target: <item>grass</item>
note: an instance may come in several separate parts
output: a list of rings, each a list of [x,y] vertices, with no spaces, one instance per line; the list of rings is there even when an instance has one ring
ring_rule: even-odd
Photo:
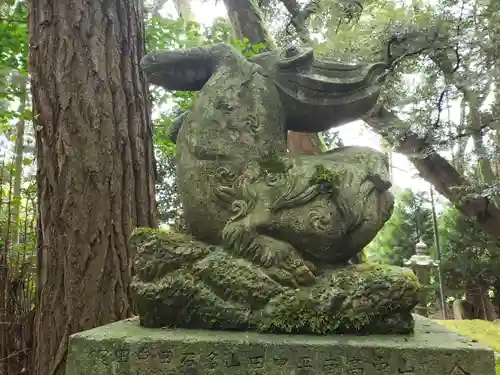
[[[436,322],[446,327],[451,331],[455,332],[461,335],[466,336],[484,345],[491,347],[496,352],[500,352],[500,321],[498,320],[493,322],[481,320],[436,320]],[[500,358],[496,358],[496,374],[500,375]]]

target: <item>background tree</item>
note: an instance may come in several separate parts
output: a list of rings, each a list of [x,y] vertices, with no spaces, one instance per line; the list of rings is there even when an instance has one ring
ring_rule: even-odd
[[[409,189],[403,191],[396,196],[396,202],[394,212],[390,219],[376,237],[365,249],[367,257],[370,261],[403,266],[405,259],[409,259],[415,252],[415,245],[421,238],[429,247],[433,242],[433,231],[431,211],[427,194],[421,193],[416,194]]]
[[[445,284],[450,296],[458,298],[463,298],[475,307],[477,316],[485,319],[492,320],[498,316],[499,289],[494,288],[499,285],[500,257],[500,252],[498,247],[484,232],[478,231],[470,220],[462,215],[454,207],[448,207],[440,219],[440,240],[442,251],[442,264]],[[491,299],[490,292],[494,293]]]
[[[131,266],[126,242],[135,226],[155,226],[153,151],[147,87],[139,63],[144,54],[143,14],[141,1],[118,1],[102,0],[83,4],[69,0],[56,2],[38,0],[29,2],[30,68],[36,136],[39,215],[37,285],[39,291],[35,334],[35,372],[40,375],[63,374],[69,335],[74,333],[128,317],[131,312],[128,290]]]
[[[32,151],[28,145],[32,140],[32,133],[28,127],[31,112],[28,105],[27,74],[28,40],[27,33],[27,10],[23,1],[0,3],[0,373],[14,374],[30,370],[30,354],[33,312],[33,267],[34,223],[32,219],[35,212],[33,189],[33,175],[27,166],[32,163]]]

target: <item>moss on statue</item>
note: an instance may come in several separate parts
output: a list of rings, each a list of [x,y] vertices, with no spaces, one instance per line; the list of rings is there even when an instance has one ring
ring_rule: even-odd
[[[184,327],[206,329],[248,329],[248,317],[249,311],[248,307],[224,300],[195,276],[183,270],[179,270],[158,280],[154,283],[146,283],[134,282],[132,288],[141,324],[148,327]]]
[[[287,166],[286,159],[281,156],[273,150],[268,153],[263,154],[258,163],[262,171],[266,173],[271,174],[285,173],[291,167]]]
[[[315,170],[313,175],[309,181],[310,185],[316,185],[320,188],[321,192],[330,196],[334,198],[336,196],[342,181],[345,171],[343,170],[333,170],[327,169],[323,164],[319,164],[315,166]]]
[[[411,332],[413,325],[410,312],[417,301],[419,284],[412,272],[398,267],[363,264],[325,270],[318,278],[312,287],[296,289],[282,285],[269,277],[268,270],[227,253],[223,248],[205,245],[188,235],[170,231],[140,228],[134,231],[130,243],[134,254],[136,273],[131,287],[142,325],[150,327],[181,327],[190,328],[258,330],[264,332],[307,333],[316,334],[354,332]]]
[[[308,291],[289,292],[274,299],[270,303],[265,316],[261,316],[260,330],[267,332],[310,333],[314,334],[360,332],[374,332],[378,331],[405,332],[411,331],[413,321],[408,307],[415,303],[419,287],[418,281],[411,271],[392,266],[385,266],[366,264],[361,264],[333,270]],[[387,327],[389,317],[397,317],[391,328]],[[394,300],[393,295],[400,295],[400,300]]]
[[[158,279],[165,275],[191,264],[195,261],[201,259],[210,253],[211,247],[194,239],[192,236],[174,231],[166,231],[148,228],[138,228],[134,231],[130,241],[130,246],[133,252],[134,269],[137,273],[137,277],[146,282]]]

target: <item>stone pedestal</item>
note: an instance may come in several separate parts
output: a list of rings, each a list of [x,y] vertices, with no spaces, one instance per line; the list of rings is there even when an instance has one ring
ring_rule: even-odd
[[[425,318],[416,315],[415,335],[380,335],[358,336],[343,335],[325,336],[272,335],[252,333],[165,329],[148,329],[140,327],[136,319],[122,321],[71,336],[66,375],[314,375],[495,375],[494,356],[492,350],[453,333]]]

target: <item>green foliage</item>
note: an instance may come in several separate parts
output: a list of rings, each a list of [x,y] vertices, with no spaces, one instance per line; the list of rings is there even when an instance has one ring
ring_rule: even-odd
[[[27,14],[26,4],[20,0],[12,4],[5,3],[0,5],[0,135],[4,134],[8,139],[12,140],[13,129],[12,124],[21,117],[27,119],[31,119],[31,111],[27,110],[23,113],[18,113],[16,106],[11,105],[19,101],[20,96],[26,95],[26,92],[20,90],[21,82],[27,78],[28,43]]]
[[[265,44],[261,43],[252,44],[248,39],[249,38],[244,38],[242,41],[234,39],[231,39],[230,42],[234,47],[241,51],[241,53],[247,57],[250,57],[260,53],[264,50],[266,49],[266,48]]]
[[[492,285],[500,281],[500,249],[497,243],[493,241],[469,219],[464,216],[453,207],[448,207],[439,220],[439,228],[442,259],[442,265],[445,278],[445,284],[453,289],[463,289],[468,281],[473,281],[480,285]]]
[[[0,47],[0,72],[5,72],[5,68],[16,70],[21,74],[27,75],[28,39],[27,14],[26,4],[22,1],[18,1],[14,4],[0,4],[0,36],[1,40]]]
[[[8,249],[7,257],[14,272],[19,264],[19,256],[23,259],[34,250],[34,220],[36,216],[33,205],[36,198],[34,194],[34,181],[32,173],[23,173],[23,167],[30,167],[33,163],[33,156],[21,149],[21,163],[16,167],[14,160],[14,145],[18,134],[16,126],[21,120],[29,124],[32,114],[29,105],[25,107],[18,105],[23,101],[29,102],[26,82],[28,75],[27,63],[28,59],[28,42],[27,9],[24,1],[11,1],[0,3],[0,142],[1,146],[0,159],[0,239],[0,249]],[[21,232],[19,245],[11,244],[12,234],[17,231]],[[21,183],[21,196],[14,195],[14,186],[19,178]],[[21,136],[25,146],[31,139],[25,130]],[[18,208],[19,215],[14,215],[14,208]]]
[[[402,266],[405,259],[409,259],[415,252],[415,246],[421,237],[428,246],[433,243],[433,231],[431,211],[426,194],[421,193],[416,194],[409,190],[405,190],[396,197],[396,203],[393,215],[374,239],[365,249],[368,259],[373,262],[378,263],[383,263]]]

